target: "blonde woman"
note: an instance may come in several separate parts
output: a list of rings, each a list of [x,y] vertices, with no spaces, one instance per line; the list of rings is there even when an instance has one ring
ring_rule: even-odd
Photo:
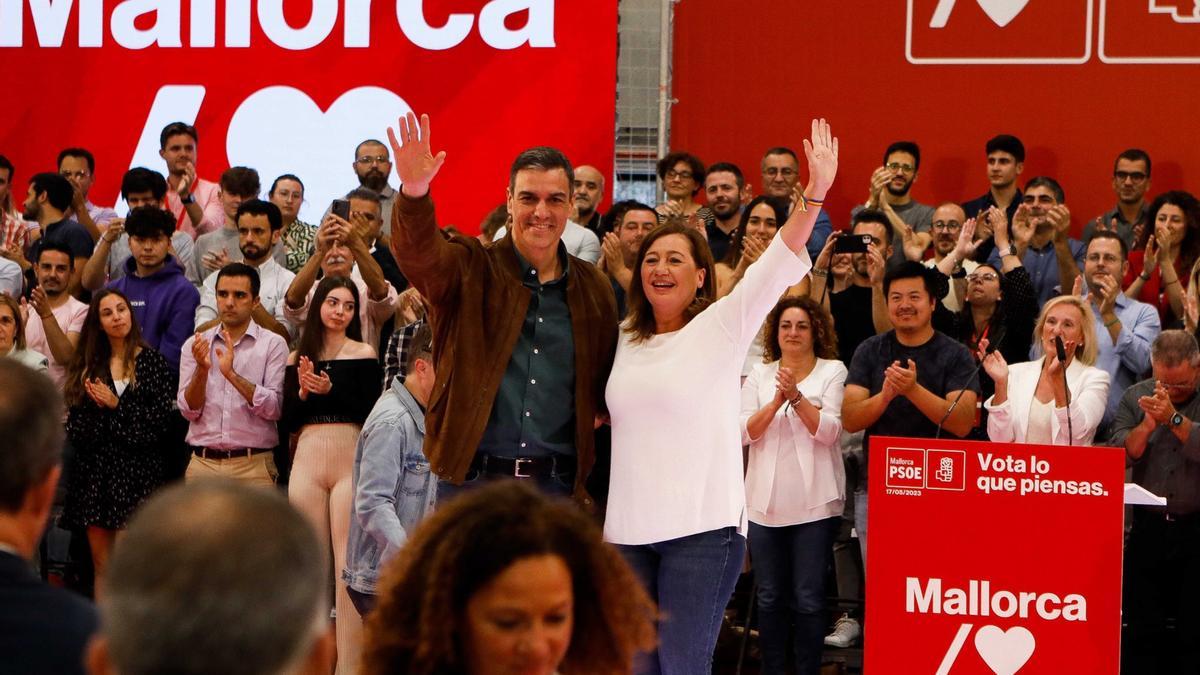
[[[1035,350],[1045,356],[1035,360],[1009,365],[998,350],[986,355],[987,339],[981,340],[978,354],[987,373],[995,383],[995,393],[983,404],[988,413],[987,431],[991,441],[1067,445],[1091,445],[1104,414],[1110,380],[1108,373],[1094,366],[1098,350],[1092,311],[1087,301],[1073,295],[1054,297],[1045,304],[1034,328]],[[1055,340],[1061,337],[1065,350],[1065,362],[1058,359]]]

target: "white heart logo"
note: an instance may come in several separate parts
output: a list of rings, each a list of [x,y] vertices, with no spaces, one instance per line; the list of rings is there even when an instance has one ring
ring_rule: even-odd
[[[1030,0],[977,0],[978,4],[997,26],[1003,28],[1022,12]]]
[[[272,86],[257,91],[244,100],[232,116],[226,138],[226,152],[230,164],[248,166],[258,170],[265,191],[277,176],[287,173],[298,175],[305,184],[305,201],[300,213],[300,219],[315,224],[331,201],[358,185],[352,168],[355,148],[362,141],[371,138],[386,142],[386,129],[400,117],[412,111],[409,105],[392,91],[378,87],[360,87],[344,92],[323,113],[306,93],[288,86]]]
[[[976,633],[974,640],[976,649],[988,667],[997,675],[1014,675],[1024,666],[1033,654],[1036,644],[1035,638],[1029,630],[1018,625],[1005,631],[995,626],[982,626]]]

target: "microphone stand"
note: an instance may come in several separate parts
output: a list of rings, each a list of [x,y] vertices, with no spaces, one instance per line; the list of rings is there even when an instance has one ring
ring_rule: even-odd
[[[945,423],[956,408],[966,391],[966,385],[979,374],[983,367],[984,359],[981,358],[973,372],[971,378],[968,378],[964,384],[964,388],[960,389],[958,394],[952,402],[944,415],[938,423],[935,435],[935,440],[940,439],[940,434]],[[986,351],[984,357],[993,352],[998,348],[1004,337],[1004,327],[1001,323],[996,332],[996,339],[994,343],[990,342]]]
[[[1073,433],[1072,422],[1070,413],[1071,395],[1067,381],[1067,365],[1065,347],[1060,336],[1055,336],[1055,343],[1056,355],[1062,367],[1062,377],[1066,400],[1068,435],[1068,446],[1073,445]]]

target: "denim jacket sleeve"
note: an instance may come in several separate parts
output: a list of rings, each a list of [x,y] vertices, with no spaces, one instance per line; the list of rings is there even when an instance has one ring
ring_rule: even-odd
[[[376,540],[383,552],[381,559],[386,561],[399,550],[408,537],[399,518],[397,504],[399,500],[406,460],[414,449],[409,447],[410,440],[420,436],[414,430],[410,416],[397,415],[364,436],[358,486],[355,493],[354,513],[364,532]],[[421,453],[419,441],[414,451]]]

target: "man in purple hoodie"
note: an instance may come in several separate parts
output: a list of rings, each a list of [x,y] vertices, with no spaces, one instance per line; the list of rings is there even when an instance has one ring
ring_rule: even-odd
[[[170,213],[154,206],[145,206],[132,209],[124,224],[132,254],[125,262],[126,272],[124,276],[111,282],[108,287],[121,291],[128,297],[143,338],[149,345],[159,351],[175,369],[179,368],[182,344],[192,335],[194,315],[199,302],[199,291],[185,278],[183,268],[168,251],[171,236],[175,229],[175,222]]]

